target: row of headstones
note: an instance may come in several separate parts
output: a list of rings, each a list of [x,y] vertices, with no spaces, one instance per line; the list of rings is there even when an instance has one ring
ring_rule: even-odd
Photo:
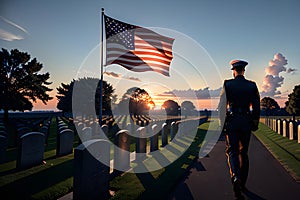
[[[6,151],[8,144],[8,136],[7,129],[4,123],[5,122],[0,121],[0,164],[4,163],[6,158]]]
[[[25,123],[23,123],[21,119],[21,121],[15,121],[14,126],[16,127],[17,133],[17,138],[16,142],[17,146],[20,141],[20,139],[23,135],[28,133],[30,132],[34,132],[36,131],[41,132],[45,134],[45,143],[47,143],[48,136],[51,122],[51,117],[50,117],[46,119],[44,119],[42,118],[38,120],[35,119],[35,120]]]
[[[17,152],[18,150],[16,166],[18,170],[24,169],[41,164],[43,162],[44,156],[44,146],[47,142],[48,135],[51,122],[51,117],[44,121],[43,120],[42,126],[39,131],[33,131],[28,127],[21,123],[22,124],[16,124],[17,132]],[[39,123],[42,122],[41,120]]]
[[[96,139],[107,139],[107,135],[109,130],[109,126],[105,124],[101,126],[102,130],[100,132],[98,122],[94,121],[90,121],[86,120],[85,122],[79,121],[75,121],[77,131],[79,135],[81,142],[81,143],[89,140]],[[136,128],[136,124],[134,124],[128,123],[126,129],[130,132],[132,132],[136,131],[136,135],[140,136],[143,138],[139,137],[138,136],[136,143],[137,149],[136,149],[138,153],[141,150],[138,148],[140,143],[144,143],[144,139],[147,139],[142,136],[142,135],[146,135],[146,132],[153,132],[153,129],[159,129],[157,124],[153,125],[151,130],[148,128],[151,126],[143,127],[143,126],[137,129]],[[167,130],[168,132],[168,127],[166,123],[165,122],[162,126],[161,137],[162,135],[162,146],[168,145],[168,140],[167,142],[168,137]],[[157,134],[150,138],[151,144],[150,149],[154,149],[157,150],[156,146],[159,146],[155,144],[158,143],[158,136]],[[176,129],[175,122],[171,122],[171,128],[170,134],[171,140],[174,138]]]
[[[135,125],[144,126],[149,125],[147,124],[151,123],[152,120],[147,116],[145,115],[133,115],[132,114],[131,119]]]
[[[35,137],[41,137],[39,136],[32,136],[35,135],[41,135],[39,134],[28,134],[31,133],[39,133],[37,132],[32,132],[31,128],[30,128],[26,126],[22,123],[16,123],[17,133],[17,137],[16,142],[18,151],[17,164],[17,168],[23,168],[29,166],[31,166],[31,161],[26,158],[25,159],[27,153],[31,151],[31,150],[27,148],[30,148],[31,144],[27,145],[26,143],[27,141],[31,141],[31,139],[27,139],[34,137],[33,141],[29,143],[33,143],[36,141]],[[4,163],[6,160],[6,150],[8,146],[8,134],[5,127],[3,122],[0,122],[0,163]],[[50,125],[49,120],[52,120],[50,119],[44,122],[43,126],[45,129],[45,127]],[[34,161],[39,159],[34,157],[34,158],[30,159],[33,161],[33,165],[38,161]],[[44,143],[40,145],[38,143],[37,146],[41,146],[41,150],[42,149],[45,142],[45,140],[44,139]],[[33,144],[32,149],[36,148],[35,144]],[[36,153],[38,154],[36,155],[40,157],[40,153]],[[38,121],[39,124],[42,121]],[[44,135],[47,133],[43,133]],[[38,152],[40,152],[39,149]]]
[[[266,118],[265,120],[265,124],[271,128],[271,129],[284,137],[287,137],[291,140],[297,140],[299,144],[300,142],[300,122],[299,120],[295,122],[296,121],[289,120],[291,121],[288,121],[284,119],[278,119]]]
[[[73,194],[73,200],[84,199],[108,199],[109,197],[110,164],[110,158],[111,142],[102,138],[97,139],[92,139],[84,142],[75,149],[74,161],[75,163],[74,171]],[[115,136],[115,140],[113,166],[118,171],[126,171],[130,169],[130,135],[128,130],[119,130]],[[146,127],[141,127],[136,130],[136,135],[142,136],[136,139],[136,158],[139,162],[146,158],[146,151],[147,143],[146,138],[142,138],[146,133]],[[157,133],[161,127],[162,147],[168,145],[168,132],[167,124],[163,123],[162,127],[157,126],[157,124],[152,125],[151,129],[153,133]],[[184,135],[184,133],[178,133],[178,127],[181,122],[172,122],[170,126],[170,142],[174,139],[175,135]],[[158,140],[158,134],[153,134],[150,138],[150,153],[159,149]],[[185,123],[186,128],[182,130],[189,131],[190,123]],[[207,121],[202,119],[201,123]],[[100,161],[96,158],[101,158],[101,163]],[[106,127],[103,125],[102,129]]]
[[[40,125],[41,124],[47,119],[43,117],[38,118],[34,118],[30,119],[31,118],[26,118],[22,117],[24,118],[14,118],[13,120],[14,126],[18,128],[25,127],[29,128],[30,130],[34,130],[38,129],[38,128]]]
[[[48,140],[50,131],[50,127],[52,119],[52,117],[47,118],[43,123],[42,122],[40,129],[39,127],[39,132],[44,133],[45,137],[45,144],[48,144]]]
[[[74,124],[76,128],[80,140],[80,144],[89,140],[94,139],[103,139],[103,138],[107,139],[106,136],[108,132],[110,126],[105,123],[102,126],[103,133],[101,130],[100,132],[100,127],[98,121],[98,120],[90,118],[92,119],[88,120],[90,119],[76,119],[74,120]],[[107,123],[110,123],[110,119],[108,119]],[[103,132],[104,132],[105,136],[104,138]],[[105,122],[106,121],[104,120],[101,122]]]
[[[17,150],[18,152],[16,166],[18,170],[24,169],[38,165],[42,164],[43,163],[44,155],[44,151],[45,145],[47,142],[52,117],[50,117],[43,121],[38,122],[42,122],[41,124],[41,128],[37,131],[33,131],[28,127],[21,124],[17,125]]]
[[[45,144],[49,135],[49,130],[51,122],[51,118],[42,124],[42,126],[39,132],[29,132],[22,134],[19,140],[18,145],[18,152],[16,168],[20,170],[28,168],[42,164],[44,159],[44,154]],[[64,129],[59,132],[57,136],[57,142],[56,155],[61,156],[69,154],[73,152],[73,148],[74,132],[69,129]]]
[[[154,123],[150,128],[151,133],[146,132],[150,130],[145,127],[140,127],[136,129],[136,136],[135,144],[136,160],[141,161],[146,158],[147,153],[151,153],[160,149],[160,147],[164,147],[170,143],[174,138],[177,133],[179,123],[173,122],[170,125],[170,131],[167,123],[163,123],[161,127]],[[130,165],[130,155],[129,151],[130,147],[130,135],[128,130],[120,130],[115,136],[115,144],[118,148],[114,148],[114,169],[121,169],[123,172],[130,168],[129,163]],[[151,135],[150,140],[150,145],[149,152],[147,152],[147,135]],[[159,136],[161,136],[161,146],[159,146]],[[170,134],[170,140],[168,135]]]
[[[79,126],[80,130],[81,129],[85,127],[89,127],[100,124],[99,123],[99,119],[93,116],[94,117],[81,116],[77,116],[73,118],[72,117],[72,122],[77,125],[76,128],[77,130]],[[102,125],[106,125],[110,128],[112,127],[115,122],[115,120],[113,116],[103,116],[101,122]]]
[[[75,135],[74,132],[69,126],[61,117],[57,117],[56,119],[57,123],[57,135],[56,146],[57,144],[56,151],[56,155],[57,157],[66,155],[71,154],[73,153],[73,149],[74,139]]]

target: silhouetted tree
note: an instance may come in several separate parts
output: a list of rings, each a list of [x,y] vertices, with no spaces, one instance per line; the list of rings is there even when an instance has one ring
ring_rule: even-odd
[[[172,100],[168,100],[166,101],[162,104],[162,108],[165,109],[168,116],[176,116],[180,115],[180,107],[177,102],[176,102]]]
[[[8,119],[8,110],[17,110],[22,111],[27,110],[31,110],[33,106],[31,101],[36,102],[39,98],[45,105],[47,101],[53,99],[46,93],[53,90],[47,87],[52,83],[47,81],[50,77],[49,73],[39,74],[39,71],[43,68],[42,64],[38,62],[36,58],[31,59],[30,55],[25,52],[21,52],[16,49],[10,51],[10,52],[2,48],[2,51],[0,51],[0,109],[4,109],[4,118],[6,122]]]
[[[151,97],[146,90],[139,88],[135,87],[131,87],[133,88],[128,89],[123,95],[118,105],[118,109],[120,113],[124,114],[128,113],[131,115],[145,115],[149,114],[149,109],[154,108],[155,104],[152,99]]]
[[[194,105],[191,101],[184,101],[183,103],[182,101],[181,108],[181,114],[187,116],[187,115],[191,115],[195,110],[196,109]]]
[[[292,93],[288,95],[288,100],[289,101],[285,102],[286,106],[286,111],[293,116],[293,120],[295,121],[295,117],[296,115],[300,115],[300,85],[296,85],[298,86],[295,86]]]
[[[278,111],[280,108],[277,102],[273,98],[269,97],[265,97],[261,99],[261,107],[264,111],[265,110],[267,116],[275,114],[274,113],[274,111]]]
[[[145,115],[149,114],[150,107],[151,108],[155,106],[155,105],[151,97],[146,90],[140,88],[136,88],[131,94],[129,101],[129,111],[131,115]]]
[[[76,106],[76,109],[86,113],[99,115],[100,89],[100,80],[96,78],[80,78],[77,80],[72,80],[71,84],[66,84],[62,83],[57,89],[58,93],[57,97],[58,101],[57,108],[65,112],[72,112],[72,106]],[[110,84],[103,80],[102,96],[103,94],[102,105],[102,111],[104,115],[111,115],[112,113],[111,109],[111,105],[115,100],[114,90],[111,84]],[[73,105],[73,100],[72,102],[73,97],[76,98],[76,102],[79,105]],[[74,97],[72,92],[77,92]],[[74,91],[74,86],[77,89]],[[92,104],[90,103],[94,103],[94,107]]]
[[[64,112],[72,112],[72,94],[74,83],[74,79],[70,84],[66,84],[62,83],[60,84],[62,85],[55,89],[57,89],[57,94],[56,96],[58,101],[57,105],[57,109],[58,109]]]

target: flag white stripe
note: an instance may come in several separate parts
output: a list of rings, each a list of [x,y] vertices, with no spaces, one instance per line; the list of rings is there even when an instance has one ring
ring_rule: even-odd
[[[161,53],[163,57],[164,56],[166,55],[163,54],[159,51],[157,50],[162,50],[172,52],[172,49],[170,48],[160,48],[160,46],[153,46],[145,43],[139,42],[141,43],[137,42],[134,44],[142,47],[137,47],[136,46],[135,51],[145,51],[150,52],[152,51],[157,53]],[[112,43],[110,42],[106,44],[107,48],[107,49],[112,48],[117,48],[122,49],[126,51],[128,51],[128,49],[122,45],[116,43]],[[152,47],[154,49],[148,49]],[[145,47],[147,48],[142,48]]]
[[[172,48],[172,44],[160,41],[156,39],[142,39],[138,37],[135,40],[135,44],[145,44],[145,42],[150,42],[152,43],[147,45],[150,46],[148,45],[153,46],[155,46],[153,47],[159,48],[162,44],[164,48],[170,49]],[[152,44],[155,43],[154,45]]]
[[[154,31],[149,30],[151,29],[137,28],[135,31],[135,35],[146,36],[150,36],[156,38],[158,38],[158,40],[162,40],[166,41],[164,40],[170,41],[170,43],[175,39],[171,38],[170,38],[166,36],[164,36],[154,32]]]
[[[135,43],[136,46],[141,46],[140,48],[138,47],[134,48],[137,50],[138,49],[144,49],[143,47],[149,48],[152,47],[156,48],[158,50],[170,51],[170,52],[173,50],[164,46],[162,47],[164,48],[161,48],[161,44],[157,44],[157,46],[144,43]]]

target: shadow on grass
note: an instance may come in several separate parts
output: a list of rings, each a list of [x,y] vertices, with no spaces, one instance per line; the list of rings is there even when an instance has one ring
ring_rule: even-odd
[[[31,196],[58,183],[63,181],[73,176],[73,168],[74,164],[73,160],[69,160],[58,165],[42,171],[33,174],[15,181],[4,186],[0,188],[1,196],[9,197],[9,199],[31,199]]]
[[[194,140],[190,146],[183,154],[180,158],[176,160],[171,164],[166,167],[165,166],[165,170],[158,178],[154,178],[151,173],[137,173],[136,175],[139,179],[143,186],[144,186],[145,190],[138,199],[167,199],[169,194],[174,188],[179,180],[185,178],[189,175],[192,164],[198,157],[198,153],[200,148],[199,146],[203,141],[205,137],[207,131],[199,128],[197,134]],[[202,171],[206,169],[200,163],[196,166],[198,171]],[[186,147],[186,144],[183,144],[177,141],[173,141],[178,145],[182,147]],[[175,153],[179,150],[174,150],[173,147],[168,149],[171,152]],[[144,166],[139,162],[139,168]]]
[[[9,162],[17,160],[17,148],[13,147],[15,148],[11,148],[6,151],[6,155],[5,162]]]

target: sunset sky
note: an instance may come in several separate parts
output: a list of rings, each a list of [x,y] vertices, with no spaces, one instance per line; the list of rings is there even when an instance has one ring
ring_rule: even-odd
[[[254,0],[250,1],[232,0],[223,1],[207,0],[176,1],[172,0],[161,1],[157,0],[146,1],[138,0],[97,0],[83,1],[61,0],[44,1],[36,0],[1,0],[0,11],[0,43],[1,47],[9,50],[16,49],[27,52],[44,65],[42,72],[49,72],[52,83],[50,87],[54,89],[50,94],[55,98],[46,105],[39,103],[35,104],[34,110],[46,109],[51,110],[56,109],[56,88],[62,83],[69,83],[74,79],[85,76],[100,77],[100,62],[101,8],[105,8],[105,14],[121,21],[151,29],[163,35],[175,38],[173,49],[173,60],[170,67],[170,78],[154,72],[131,72],[118,65],[112,65],[105,68],[104,79],[113,85],[119,98],[131,87],[140,87],[146,89],[154,99],[158,106],[172,94],[179,103],[185,100],[192,100],[198,109],[209,108],[215,109],[217,102],[217,98],[224,79],[232,78],[229,62],[233,59],[244,59],[250,63],[246,68],[246,78],[256,81],[262,96],[270,96],[278,101],[279,105],[283,107],[288,94],[292,92],[294,86],[300,84],[300,2],[296,0],[281,1],[277,0]],[[207,100],[207,92],[209,93],[213,100]]]

